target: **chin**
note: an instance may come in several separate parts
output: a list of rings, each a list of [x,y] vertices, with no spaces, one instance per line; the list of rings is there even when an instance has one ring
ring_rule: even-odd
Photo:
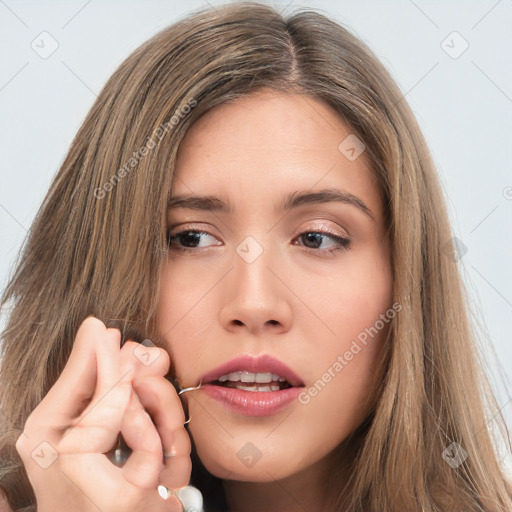
[[[262,442],[252,442],[245,439],[238,441],[234,440],[230,445],[219,444],[215,448],[210,439],[203,444],[195,442],[197,455],[208,472],[218,478],[241,481],[260,482],[270,482],[290,476],[301,469],[299,463],[293,461],[292,454],[288,454],[277,452],[273,443],[264,447]]]
[[[206,461],[202,460],[203,464],[209,473],[222,480],[229,480],[249,482],[260,483],[274,482],[281,479],[288,477],[294,474],[294,470],[286,471],[286,468],[276,468],[276,463],[264,463],[260,460],[255,466],[241,469],[240,464],[229,465],[231,464],[220,464],[216,461],[210,464],[211,461]]]

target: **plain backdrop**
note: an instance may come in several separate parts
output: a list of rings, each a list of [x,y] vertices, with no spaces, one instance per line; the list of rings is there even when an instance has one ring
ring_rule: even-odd
[[[386,1],[314,0],[304,3],[286,0],[270,2],[286,14],[301,6],[322,12],[347,27],[369,45],[395,78],[417,117],[437,164],[460,251],[459,263],[469,292],[482,340],[489,344],[482,350],[503,411],[510,426],[512,422],[511,382],[512,378],[512,53],[512,0],[449,1],[403,0]],[[128,54],[156,32],[190,12],[206,5],[217,6],[224,2],[198,0],[183,2],[176,0],[127,1],[71,0],[56,2],[0,0],[0,170],[0,290],[4,288],[22,243],[43,198],[76,132],[104,83]],[[5,323],[5,313],[0,320],[0,327]],[[500,373],[497,362],[501,363],[504,373]]]

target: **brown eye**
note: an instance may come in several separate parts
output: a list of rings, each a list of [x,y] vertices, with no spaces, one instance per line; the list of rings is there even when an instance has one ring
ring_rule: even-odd
[[[169,232],[167,235],[167,240],[169,248],[173,250],[195,252],[199,249],[210,246],[200,246],[201,241],[206,237],[214,237],[207,232],[190,229],[176,232],[174,234]]]

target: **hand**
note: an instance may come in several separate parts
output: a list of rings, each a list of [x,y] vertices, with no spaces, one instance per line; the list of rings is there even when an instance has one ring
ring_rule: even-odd
[[[163,377],[168,371],[170,363],[168,353],[158,347],[144,347],[144,352],[152,364],[145,364],[135,355],[134,348],[142,346],[134,342],[126,342],[120,349],[120,331],[108,328],[97,318],[87,317],[79,328],[69,360],[55,384],[28,418],[16,444],[36,496],[39,512],[56,512],[73,510],[79,512],[139,512],[144,509],[159,512],[182,512],[182,506],[174,495],[164,502],[157,490],[159,483],[172,490],[188,485],[191,471],[190,451],[192,445],[184,427],[185,417],[180,400],[173,386]],[[115,466],[105,455],[116,443],[120,431],[132,452],[122,469]],[[164,459],[163,453],[177,452],[175,456]]]

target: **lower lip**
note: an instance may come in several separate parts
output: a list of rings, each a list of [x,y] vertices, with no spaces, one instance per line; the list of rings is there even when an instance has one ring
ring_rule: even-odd
[[[209,384],[205,384],[201,389],[209,396],[219,401],[231,411],[240,414],[248,416],[267,416],[279,413],[283,410],[295,399],[302,389],[301,387],[292,387],[277,391],[267,391],[255,392],[220,386]]]

